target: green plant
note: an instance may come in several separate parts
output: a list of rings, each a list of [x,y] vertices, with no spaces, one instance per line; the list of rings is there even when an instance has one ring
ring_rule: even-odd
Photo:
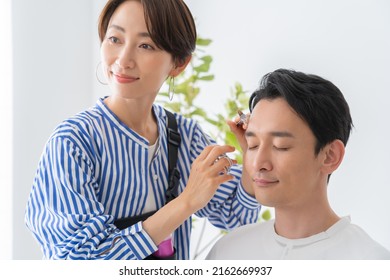
[[[237,152],[234,157],[240,165],[242,162],[242,153],[239,152],[241,148],[226,122],[227,119],[233,119],[237,114],[237,110],[241,110],[245,111],[248,105],[249,98],[246,93],[241,84],[237,82],[230,90],[230,94],[228,95],[224,104],[224,113],[219,113],[215,115],[211,115],[204,110],[201,106],[197,104],[196,99],[202,91],[200,89],[201,83],[213,81],[215,76],[210,73],[210,67],[213,60],[212,56],[207,54],[205,48],[211,44],[212,40],[208,39],[198,38],[196,43],[197,47],[190,64],[182,74],[175,78],[175,85],[174,87],[175,97],[174,101],[169,100],[169,94],[165,91],[160,92],[157,102],[161,104],[166,108],[181,114],[187,118],[191,118],[197,121],[201,124],[207,124],[212,127],[208,133],[219,143],[229,144],[235,147]],[[201,247],[201,243],[207,224],[207,220],[193,217],[193,225],[196,226],[201,222],[200,237],[196,246],[195,255],[192,257],[195,259],[219,238],[227,232],[222,230],[206,244]],[[271,214],[267,208],[259,217],[259,221],[271,219]]]
[[[224,114],[220,113],[212,116],[205,111],[201,106],[197,104],[196,99],[199,96],[201,83],[206,82],[214,81],[214,74],[209,73],[213,58],[205,52],[205,48],[213,42],[209,39],[198,38],[196,43],[197,47],[189,66],[182,74],[175,78],[175,83],[174,87],[175,97],[174,101],[170,101],[168,92],[164,91],[159,94],[157,102],[162,104],[166,108],[179,113],[186,117],[194,119],[202,124],[206,123],[216,129],[211,129],[208,133],[219,143],[223,143],[235,146],[238,152],[240,147],[234,135],[230,130],[226,123],[226,119],[231,119],[237,115],[237,109],[242,110],[247,107],[248,102],[248,98],[241,84],[237,82],[224,103],[225,109]],[[236,153],[236,159],[238,163],[242,163],[241,153]]]
[[[208,118],[207,114],[202,107],[198,106],[195,101],[200,92],[199,82],[204,81],[211,81],[215,78],[213,74],[208,74],[212,60],[211,55],[202,55],[204,51],[203,47],[207,46],[211,43],[211,39],[203,39],[199,38],[196,43],[197,45],[197,49],[193,56],[189,66],[182,74],[175,78],[174,93],[175,91],[175,101],[169,101],[169,96],[168,92],[160,92],[157,102],[162,103],[166,108],[179,113],[188,118],[194,118],[198,120],[207,120]]]

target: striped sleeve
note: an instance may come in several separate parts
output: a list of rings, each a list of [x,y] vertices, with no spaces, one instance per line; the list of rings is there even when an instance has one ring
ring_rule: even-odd
[[[215,226],[223,229],[230,230],[236,227],[246,224],[257,222],[261,206],[254,197],[250,196],[244,189],[241,183],[242,165],[233,165],[229,173],[234,176],[234,179],[230,181],[220,185],[211,201],[202,209],[195,214],[200,217],[207,217],[210,222]],[[193,141],[194,141],[193,146],[195,149],[194,155],[199,155],[207,144],[200,127],[196,125]],[[213,144],[216,141],[209,139]]]
[[[26,225],[33,233],[41,245],[46,259],[143,259],[158,249],[139,223],[121,231],[113,225],[114,218],[104,213],[104,206],[97,200],[97,191],[98,185],[95,178],[93,163],[86,154],[75,142],[75,138],[59,137],[53,137],[49,141],[41,158],[27,206],[25,216]]]

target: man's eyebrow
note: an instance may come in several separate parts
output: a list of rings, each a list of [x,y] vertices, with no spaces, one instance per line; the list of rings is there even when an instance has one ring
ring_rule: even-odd
[[[294,138],[294,135],[291,133],[287,131],[274,131],[269,134],[275,137],[283,137]]]
[[[251,131],[245,131],[245,137],[253,137],[256,135]]]
[[[124,28],[118,25],[113,24],[109,26],[109,29],[112,28],[117,30],[123,33],[127,32],[126,31]],[[147,32],[140,32],[138,35],[138,36],[143,37],[149,37],[149,38],[151,37],[149,33]]]
[[[282,137],[295,138],[293,134],[287,131],[271,131],[269,134],[274,137]],[[251,131],[246,131],[245,133],[245,137],[254,137],[255,135],[255,133]]]

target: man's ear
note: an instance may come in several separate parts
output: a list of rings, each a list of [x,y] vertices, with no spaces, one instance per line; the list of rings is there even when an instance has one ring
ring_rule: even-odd
[[[342,161],[345,153],[345,148],[344,143],[340,140],[337,139],[330,143],[325,146],[323,150],[324,154],[324,158],[323,162],[322,169],[326,174],[330,174],[332,173],[338,168]]]
[[[192,55],[191,55],[182,61],[176,61],[175,63],[175,67],[170,71],[169,76],[174,77],[178,76],[181,72],[182,73],[187,66],[191,59],[192,59]]]

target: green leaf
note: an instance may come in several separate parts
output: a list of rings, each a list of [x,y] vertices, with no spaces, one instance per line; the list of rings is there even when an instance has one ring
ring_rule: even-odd
[[[213,41],[210,39],[206,39],[200,38],[198,37],[196,41],[196,45],[201,46],[206,46],[211,45],[209,44]]]
[[[235,89],[237,93],[241,93],[243,89],[242,90],[242,85],[240,83],[236,82],[235,87]]]
[[[194,70],[195,71],[200,73],[201,72],[208,72],[210,67],[210,64],[206,63],[204,63],[200,65],[193,68]]]
[[[199,80],[208,81],[214,80],[215,76],[216,75],[208,75],[204,76],[199,76],[198,78]]]
[[[187,94],[191,89],[190,83],[188,81],[175,85],[174,90],[175,93],[180,93]]]
[[[226,131],[226,138],[225,140],[227,144],[234,146],[237,150],[241,150],[240,146],[237,140],[237,139],[233,133],[229,131]]]
[[[159,96],[165,97],[169,97],[169,93],[167,92],[161,92],[160,91]]]
[[[199,115],[197,116],[202,116],[204,119],[207,115],[207,113],[202,109],[198,107],[196,109],[191,111],[190,114],[192,116]]]
[[[181,112],[181,103],[179,102],[168,102],[163,106],[166,107],[168,109],[170,109],[175,112]]]
[[[200,59],[206,63],[209,64],[213,61],[213,58],[209,55],[207,55],[200,58]]]
[[[261,216],[263,220],[267,221],[271,219],[271,213],[269,209],[268,209],[264,211]]]
[[[208,117],[206,117],[205,120],[209,123],[214,126],[216,126],[221,122],[212,119]]]

